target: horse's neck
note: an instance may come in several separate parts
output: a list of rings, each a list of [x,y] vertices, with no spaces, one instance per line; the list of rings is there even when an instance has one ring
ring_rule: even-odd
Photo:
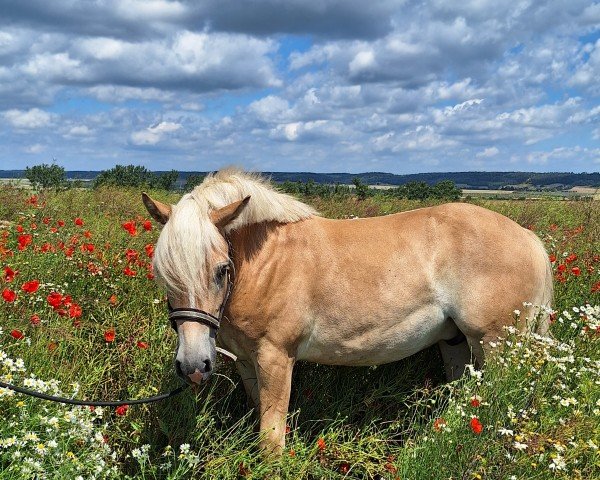
[[[231,233],[229,239],[231,243],[233,252],[233,261],[237,268],[243,265],[251,262],[255,258],[272,235],[276,233],[277,229],[285,227],[284,225],[274,222],[262,222],[262,223],[247,225]]]

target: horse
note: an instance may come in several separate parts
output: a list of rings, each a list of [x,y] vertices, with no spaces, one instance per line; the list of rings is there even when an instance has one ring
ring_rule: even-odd
[[[278,453],[283,447],[293,367],[298,360],[334,365],[367,366],[397,361],[438,343],[448,380],[457,379],[472,361],[481,366],[490,343],[504,334],[503,327],[515,324],[514,310],[521,310],[521,318],[534,318],[536,306],[542,306],[546,314],[536,316],[538,322],[520,321],[517,328],[546,334],[553,291],[551,266],[544,245],[534,233],[502,215],[468,203],[451,203],[377,217],[338,220],[321,217],[312,207],[277,190],[262,176],[230,168],[209,175],[193,191],[184,195],[176,205],[160,203],[142,192],[142,200],[150,215],[163,226],[155,247],[154,266],[157,281],[166,289],[172,324],[178,336],[174,367],[181,378],[193,385],[206,381],[214,370],[217,344],[237,355],[236,365],[251,405],[258,411],[262,450]]]

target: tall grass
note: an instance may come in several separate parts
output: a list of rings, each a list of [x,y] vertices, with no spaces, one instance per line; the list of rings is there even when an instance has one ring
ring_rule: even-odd
[[[232,365],[224,362],[211,383],[159,404],[131,407],[124,412],[66,407],[0,391],[0,479],[33,478],[385,478],[598,478],[600,431],[598,330],[600,295],[600,216],[597,202],[534,201],[478,201],[537,231],[555,260],[557,314],[552,327],[553,341],[508,332],[496,345],[497,354],[486,364],[484,373],[477,372],[451,384],[445,384],[438,351],[433,347],[402,361],[371,368],[332,367],[299,363],[294,372],[286,450],[280,460],[264,461],[257,451],[256,421],[248,409],[241,383]],[[10,188],[0,191],[0,219],[12,222],[0,235],[0,289],[16,292],[15,302],[1,299],[0,378],[87,398],[132,398],[155,394],[180,384],[171,367],[175,339],[166,322],[164,295],[152,282],[147,249],[159,235],[155,225],[148,232],[142,227],[147,219],[137,191],[121,189],[79,190],[43,194],[32,200],[29,193]],[[376,196],[365,199],[306,199],[325,215],[334,218],[381,215],[423,206],[417,202]],[[81,307],[81,316],[70,317],[67,302],[55,310],[46,298],[55,291]],[[33,294],[21,290],[23,283],[35,279],[41,283]],[[32,234],[32,242],[19,251],[19,237]],[[176,195],[154,192],[160,200],[176,202]],[[122,227],[125,222],[135,223],[135,236]],[[9,282],[3,267],[19,272]],[[35,314],[41,319],[35,326],[30,318]]]

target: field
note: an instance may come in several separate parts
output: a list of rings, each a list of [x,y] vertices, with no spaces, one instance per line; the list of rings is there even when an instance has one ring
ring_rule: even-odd
[[[555,273],[555,299],[551,339],[521,335],[510,329],[496,343],[483,372],[472,369],[462,380],[446,385],[437,349],[431,348],[403,361],[374,368],[350,368],[303,364],[295,367],[286,448],[280,460],[263,461],[258,452],[254,418],[248,410],[240,379],[230,363],[223,362],[209,384],[158,404],[115,409],[71,407],[41,401],[0,389],[0,479],[220,478],[524,479],[600,479],[600,206],[597,201],[562,201],[546,199],[531,201],[472,199],[477,203],[506,215],[535,232],[545,241]],[[52,393],[90,399],[138,398],[166,391],[180,384],[171,366],[176,339],[167,322],[165,297],[152,280],[151,256],[159,231],[143,209],[138,191],[107,189],[39,193],[3,186],[0,199],[0,379]],[[381,196],[364,199],[305,199],[326,216],[336,218],[382,215],[419,207],[424,204]],[[175,203],[177,194],[153,191],[154,198]]]

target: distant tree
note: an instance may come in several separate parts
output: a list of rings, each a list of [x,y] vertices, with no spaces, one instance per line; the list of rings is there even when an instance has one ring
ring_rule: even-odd
[[[51,188],[56,188],[56,189],[67,186],[65,171],[64,167],[54,164],[49,165],[47,164],[42,164],[31,167],[27,167],[24,175],[31,183],[34,188],[40,188],[44,189]]]
[[[406,183],[401,190],[403,190],[403,196],[409,199],[414,200],[419,200],[423,201],[431,196],[431,187],[426,183],[422,181],[415,181]]]
[[[360,200],[362,200],[366,199],[369,194],[369,186],[362,181],[360,177],[354,177],[352,181],[352,182],[355,187],[355,192],[357,196]]]
[[[163,173],[159,175],[157,174],[151,174],[149,177],[149,187],[154,188],[166,190],[170,190],[174,189],[176,183],[179,177],[179,172],[175,170],[171,170],[170,172]]]
[[[443,180],[434,185],[431,189],[431,196],[437,199],[450,200],[454,201],[459,199],[462,195],[462,189],[458,188],[453,181],[449,180]]]
[[[191,174],[186,178],[186,182],[184,186],[184,191],[188,192],[194,189],[194,188],[202,183],[205,177],[205,175]]]
[[[94,187],[109,185],[114,186],[139,187],[151,184],[152,173],[142,166],[126,165],[128,166],[116,165],[114,168],[103,171],[98,175],[94,181]]]

